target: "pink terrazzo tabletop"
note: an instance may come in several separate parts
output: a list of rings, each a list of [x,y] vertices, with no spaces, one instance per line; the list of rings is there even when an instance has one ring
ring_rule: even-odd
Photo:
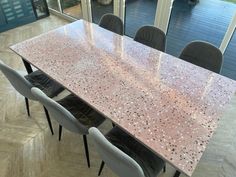
[[[52,31],[28,40],[12,46],[11,49],[33,65],[61,84],[93,107],[142,142],[154,152],[172,165],[177,169],[186,175],[191,176],[217,126],[218,121],[236,91],[236,85],[235,81],[229,79],[166,54],[138,43],[127,37],[118,35],[101,28],[94,24],[80,20]]]

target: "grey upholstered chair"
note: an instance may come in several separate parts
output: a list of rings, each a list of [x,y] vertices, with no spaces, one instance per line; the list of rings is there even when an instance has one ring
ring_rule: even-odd
[[[134,40],[148,46],[164,52],[165,51],[166,41],[166,36],[164,32],[158,28],[157,28],[153,26],[143,26],[137,31],[135,35]]]
[[[217,73],[220,73],[223,60],[223,56],[221,52],[218,48],[211,44],[207,42],[201,41],[195,41],[190,43],[184,48],[179,57],[180,58],[191,63],[199,66]]]
[[[32,95],[31,90],[33,86],[37,87],[43,90],[49,97],[53,97],[60,93],[63,89],[59,84],[50,79],[40,71],[36,71],[31,73],[31,74],[25,76],[25,77],[5,64],[0,60],[0,69],[2,72],[10,82],[15,89],[22,95],[25,97],[25,101],[27,110],[28,116],[30,116],[29,105],[28,99],[35,100],[37,99]],[[50,118],[47,111],[45,107],[44,108],[44,109],[51,133],[54,134],[53,131]]]
[[[105,120],[104,117],[95,111],[87,105],[81,100],[79,98],[72,94],[68,96],[57,102],[50,98],[37,88],[33,87],[31,91],[34,97],[46,107],[49,112],[49,113],[59,124],[60,129],[59,134],[59,139],[61,135],[62,126],[68,130],[72,132],[77,133],[83,135],[84,144],[87,161],[88,167],[90,167],[89,153],[88,149],[87,140],[88,129],[91,127],[96,127],[100,125]]]
[[[89,129],[89,135],[93,138],[95,146],[99,154],[103,160],[98,175],[100,175],[105,163],[106,163],[109,168],[111,168],[114,173],[121,177],[156,177],[160,173],[162,169],[165,171],[165,164],[163,160],[158,157],[144,146],[126,133],[117,127],[115,127],[107,133],[105,138],[97,128],[93,127]]]
[[[101,18],[100,23],[99,21],[99,26],[100,26],[115,33],[122,35],[124,34],[124,26],[122,20],[118,17],[112,14],[108,14],[110,13],[103,15]]]

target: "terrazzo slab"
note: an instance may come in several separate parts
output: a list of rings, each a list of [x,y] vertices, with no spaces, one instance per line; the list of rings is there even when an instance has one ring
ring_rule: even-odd
[[[101,28],[94,24],[80,20],[39,36],[12,46],[11,49],[33,65],[44,72],[72,92],[117,124],[132,135],[158,155],[168,162],[184,174],[191,176],[217,126],[218,121],[236,91],[236,82],[232,80],[186,62],[169,55],[143,45],[134,41],[127,37],[118,35]]]

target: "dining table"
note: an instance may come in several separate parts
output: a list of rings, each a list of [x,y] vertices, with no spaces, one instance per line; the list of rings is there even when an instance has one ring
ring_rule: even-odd
[[[182,173],[188,176],[192,175],[207,146],[217,127],[218,122],[225,111],[236,91],[236,82],[228,78],[221,75],[187,62],[168,54],[149,47],[135,41],[129,37],[116,34],[90,22],[83,20],[79,20],[9,47],[22,58],[28,72],[32,71],[31,65],[35,67],[44,73],[81,99],[94,109],[144,145],[158,156],[171,165],[176,169],[175,177]]]

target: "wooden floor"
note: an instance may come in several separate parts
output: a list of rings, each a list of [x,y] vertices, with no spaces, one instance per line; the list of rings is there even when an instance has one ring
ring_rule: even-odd
[[[49,132],[42,107],[39,103],[30,100],[31,117],[27,117],[24,102],[24,98],[15,91],[3,75],[0,72],[0,177],[91,177],[96,177],[100,162],[100,159],[96,151],[90,138],[88,140],[90,152],[91,168],[87,168],[81,136],[65,131],[61,142],[57,142],[57,135],[51,136],[50,131]],[[218,128],[192,177],[236,177],[236,118],[236,95],[232,103],[228,108],[228,110],[224,115],[221,120]],[[8,31],[0,34],[0,58],[7,64],[16,69],[24,70],[21,59],[8,48],[11,45],[29,38],[33,37],[50,30],[68,23],[54,16],[51,17],[37,21],[37,22]],[[159,176],[161,177],[171,177],[174,173],[174,169],[168,165],[166,173]],[[108,131],[111,127],[111,123],[107,121],[99,128],[104,132]],[[102,176],[111,177],[116,176],[106,167]],[[57,123],[53,122],[55,132],[57,133]]]
[[[65,9],[62,11],[67,15],[68,15],[77,19],[81,19],[82,17],[82,10],[81,3],[80,3],[76,5]]]

